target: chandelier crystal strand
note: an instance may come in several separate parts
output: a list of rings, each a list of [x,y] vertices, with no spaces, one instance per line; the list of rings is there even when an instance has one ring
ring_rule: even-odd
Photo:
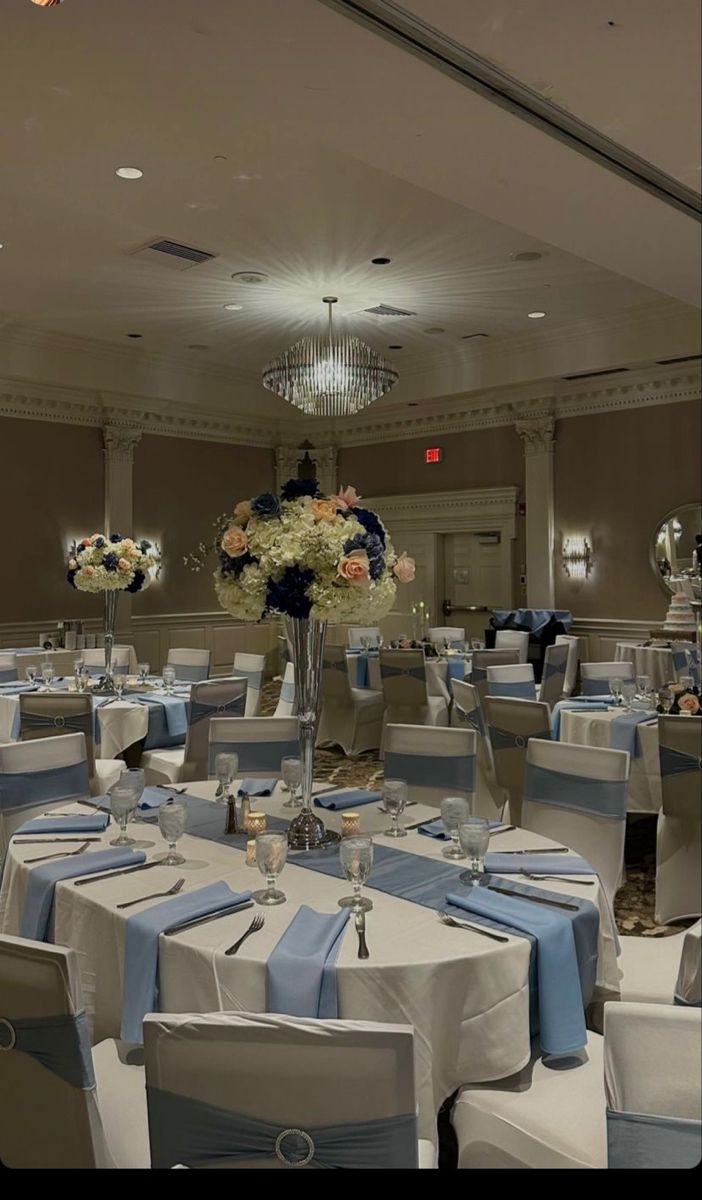
[[[399,376],[390,363],[359,338],[347,335],[334,337],[331,306],[336,302],[336,297],[324,297],[329,309],[329,325],[327,338],[315,336],[303,338],[266,366],[262,378],[263,385],[309,415],[328,417],[342,417],[356,414],[389,391],[398,382]]]

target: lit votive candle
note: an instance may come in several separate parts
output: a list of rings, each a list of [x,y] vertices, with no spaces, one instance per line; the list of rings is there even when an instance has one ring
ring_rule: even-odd
[[[256,866],[256,844],[255,839],[247,840],[246,847],[246,859],[245,861],[247,866]]]
[[[262,812],[249,812],[246,828],[247,832],[254,837],[260,833],[266,832],[266,814]]]
[[[360,813],[352,811],[347,811],[342,813],[342,836],[344,837],[356,835],[360,833]]]

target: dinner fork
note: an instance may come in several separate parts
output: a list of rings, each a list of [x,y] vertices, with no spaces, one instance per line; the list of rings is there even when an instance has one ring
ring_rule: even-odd
[[[442,922],[447,925],[463,929],[467,929],[482,935],[492,940],[504,943],[509,942],[509,937],[491,931],[467,921],[456,918],[447,912],[442,911],[440,915]]]
[[[54,853],[29,859],[23,860],[27,864],[31,864],[46,861],[63,857],[77,856],[81,854],[87,849],[90,844],[90,840],[86,840],[75,850],[71,851]]]
[[[249,936],[260,931],[264,927],[265,919],[262,914],[256,914],[253,919],[250,925],[241,937],[231,946],[225,951],[225,955],[230,956],[235,955],[241,946]]]
[[[554,880],[586,886],[594,886],[594,880],[582,878],[573,875],[569,876],[560,876],[551,874],[547,875],[538,874],[526,872],[519,872],[520,876],[533,880],[542,881]]]
[[[172,896],[180,892],[185,882],[185,878],[183,877],[175,882],[169,890],[151,894],[124,902],[119,903],[115,906],[119,909],[125,909],[132,906],[152,899]]]

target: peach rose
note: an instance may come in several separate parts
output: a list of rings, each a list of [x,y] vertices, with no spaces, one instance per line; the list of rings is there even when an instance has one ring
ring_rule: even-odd
[[[131,565],[127,558],[120,558],[118,562],[118,570],[123,573],[131,572]]]
[[[251,518],[252,512],[250,501],[245,500],[240,502],[235,506],[234,513],[234,520],[240,525],[245,526]]]
[[[369,587],[369,562],[367,553],[362,550],[355,550],[340,559],[337,569],[339,575],[352,586],[361,587]]]
[[[680,710],[691,715],[698,713],[700,709],[700,703],[698,697],[691,693],[682,696],[678,702]]]
[[[84,574],[89,577],[93,576],[95,572],[95,567],[89,565],[81,569]]]
[[[94,539],[89,538],[85,538],[81,540],[80,545],[85,548],[90,546],[93,543]]]
[[[412,582],[415,578],[416,567],[415,560],[403,552],[398,558],[393,568],[393,573],[400,583],[406,584]]]
[[[332,499],[312,499],[310,506],[316,522],[333,522],[336,518],[338,507],[336,502]]]
[[[359,503],[362,498],[357,492],[355,488],[351,486],[341,487],[339,492],[330,498],[336,502],[337,506],[343,510],[352,508]]]
[[[135,560],[141,557],[141,552],[138,547],[134,544],[127,547],[126,552],[125,551],[127,557],[132,560]]]
[[[242,555],[246,552],[248,545],[247,536],[243,529],[231,526],[223,536],[221,545],[223,550],[231,557],[238,557]]]

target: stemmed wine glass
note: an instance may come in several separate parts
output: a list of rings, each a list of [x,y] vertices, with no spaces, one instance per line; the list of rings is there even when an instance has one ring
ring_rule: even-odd
[[[176,680],[176,672],[174,667],[166,665],[162,671],[162,678],[165,691],[168,695],[172,694]]]
[[[135,844],[135,840],[127,835],[127,823],[136,806],[135,792],[130,786],[122,787],[117,784],[110,792],[112,814],[117,822],[120,830],[118,837],[112,840],[110,844],[116,846],[127,846]]]
[[[651,691],[651,679],[649,675],[645,674],[639,674],[636,679],[638,698],[647,699]]]
[[[285,785],[290,794],[289,799],[284,802],[283,807],[288,808],[295,808],[302,807],[301,791],[302,781],[302,764],[298,757],[286,756],[281,759],[281,774]]]
[[[28,666],[25,670],[26,679],[30,684],[34,685],[36,680],[37,672],[36,666]]]
[[[488,849],[490,836],[488,819],[478,816],[470,816],[458,827],[458,837],[462,849],[469,859],[469,866],[467,871],[461,874],[460,878],[462,882],[474,885],[478,882],[479,878],[485,871],[485,855]]]
[[[215,758],[215,774],[218,781],[218,785],[215,795],[216,800],[229,801],[231,783],[238,776],[239,769],[239,759],[237,754],[232,752],[219,752]]]
[[[408,832],[399,825],[399,819],[406,807],[408,796],[408,786],[406,781],[398,779],[385,779],[383,786],[383,805],[387,812],[391,815],[392,823],[390,828],[384,831],[385,835],[389,837],[398,838],[406,836]]]
[[[121,789],[127,788],[131,790],[134,796],[134,806],[137,811],[145,788],[145,774],[143,768],[126,768],[121,773],[116,786]]]
[[[615,705],[619,706],[622,696],[622,688],[623,680],[619,677],[615,677],[609,680],[609,688]]]
[[[339,907],[349,907],[356,911],[369,911],[373,906],[372,900],[361,895],[361,888],[369,877],[373,861],[373,845],[372,838],[368,836],[343,837],[340,843],[340,854],[341,864],[347,879],[353,884],[353,895],[343,897],[338,901]]]
[[[168,845],[168,849],[165,855],[157,856],[157,860],[168,866],[181,865],[186,861],[184,857],[176,851],[176,842],[184,834],[187,817],[187,804],[184,799],[170,797],[159,806],[158,813],[159,828]]]
[[[443,856],[452,859],[461,859],[466,856],[459,843],[458,829],[461,824],[465,823],[470,814],[468,802],[464,797],[446,797],[441,802],[441,818],[450,839],[449,845],[442,850]]]
[[[669,712],[673,703],[673,691],[668,687],[662,687],[658,692],[658,702],[664,714]]]
[[[635,680],[628,679],[622,681],[622,693],[627,711],[631,711],[633,701],[636,696],[637,686]]]
[[[42,690],[47,692],[51,690],[50,685],[54,678],[54,666],[50,663],[46,662],[41,665],[41,672],[44,685]]]
[[[288,847],[287,833],[281,832],[267,832],[256,835],[256,860],[259,870],[266,878],[267,886],[265,890],[252,892],[252,898],[258,903],[264,905],[276,905],[282,903],[287,899],[286,895],[275,887],[276,879],[282,871],[286,863]]]
[[[148,680],[150,672],[150,664],[147,662],[139,662],[137,665],[138,674],[140,683],[145,684]]]
[[[126,680],[126,677],[121,673],[116,673],[113,677],[113,684],[115,696],[118,701],[122,699]]]

